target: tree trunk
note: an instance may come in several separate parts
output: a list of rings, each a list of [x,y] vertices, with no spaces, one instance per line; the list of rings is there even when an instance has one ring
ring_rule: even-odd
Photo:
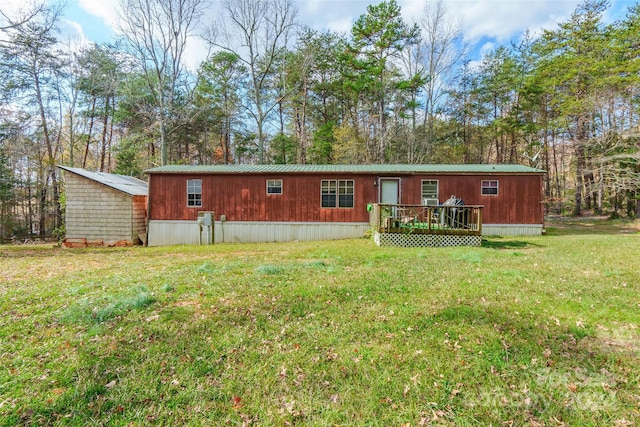
[[[231,134],[230,136],[231,128],[231,119],[228,115],[225,119],[224,139],[223,146],[224,164],[229,164],[231,156]]]
[[[60,191],[59,182],[56,176],[55,168],[52,168],[50,172],[51,174],[51,179],[53,196],[55,211],[53,227],[55,229],[59,229],[62,224],[63,216],[62,207],[60,201]]]
[[[161,111],[158,115],[159,129],[160,142],[161,154],[161,166],[168,164],[169,158],[166,133],[165,120],[164,115]],[[164,109],[163,105],[160,109]]]
[[[28,235],[31,235],[33,232],[34,222],[33,224],[34,214],[34,208],[33,203],[32,188],[30,180],[27,184],[27,225]]]
[[[113,133],[113,128],[114,124],[113,122],[113,118],[112,118],[109,123],[109,130],[107,142],[108,156],[108,172],[111,172],[112,164],[111,149],[112,145]],[[115,98],[114,101],[115,103]]]
[[[586,209],[592,209],[595,204],[594,200],[596,199],[595,192],[593,191],[595,184],[594,174],[590,171],[586,173],[584,178],[585,182],[585,205]]]
[[[105,102],[105,107],[103,123],[103,128],[101,138],[101,142],[100,165],[100,171],[103,172],[105,171],[105,160],[107,148],[108,121],[109,114],[110,98],[111,97],[107,96]]]
[[[300,145],[300,149],[298,155],[298,164],[306,164],[307,149],[308,151],[309,145],[307,131],[306,122],[308,94],[308,85],[306,77],[303,82],[302,95],[302,104],[299,113],[297,117],[298,140]]]
[[[86,168],[87,159],[90,146],[92,131],[94,123],[94,118],[96,102],[96,97],[92,97],[92,104],[90,116],[90,120],[89,127],[87,135],[87,140],[83,157],[82,168]]]
[[[588,120],[584,115],[580,115],[577,120],[576,137],[575,143],[576,165],[575,203],[573,215],[576,216],[580,216],[582,212],[582,206],[584,187],[584,176],[586,163],[585,154],[585,143],[587,139],[587,128]]]
[[[46,144],[47,156],[44,174],[47,178],[43,181],[43,187],[41,191],[40,206],[41,210],[40,215],[40,228],[39,233],[41,238],[46,237],[46,208],[47,188],[49,176],[53,178],[51,183],[53,187],[54,195],[58,193],[57,182],[55,179],[55,156],[46,118],[43,99],[40,84],[39,74],[34,71],[34,82],[36,93],[36,98],[42,123],[43,136]],[[55,212],[61,212],[60,203],[58,197],[54,201]],[[57,219],[54,225],[57,225]]]
[[[379,112],[378,110],[379,117],[378,121],[379,125],[379,130],[378,128],[379,136],[378,156],[377,162],[381,164],[385,164],[386,144],[387,135],[386,132],[386,121],[385,112],[386,104],[385,100],[384,91],[380,94],[379,105]],[[381,85],[383,88],[383,81],[381,78]]]
[[[43,176],[41,178],[41,187],[39,196],[39,218],[38,222],[39,226],[39,232],[38,234],[40,239],[44,240],[46,236],[46,213],[47,189],[48,183],[46,178]]]
[[[583,147],[577,147],[576,150],[576,174],[575,197],[574,199],[575,203],[573,214],[575,216],[580,216],[582,212],[582,199],[584,187],[584,180],[583,176],[584,166]]]

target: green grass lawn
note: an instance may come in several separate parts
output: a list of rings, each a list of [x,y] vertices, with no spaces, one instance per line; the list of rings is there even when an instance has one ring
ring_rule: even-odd
[[[553,223],[545,237],[487,238],[480,247],[414,248],[379,248],[369,240],[275,244],[67,250],[48,246],[0,246],[0,425],[262,425],[375,426],[470,425],[624,426],[640,424],[640,233],[628,223]]]

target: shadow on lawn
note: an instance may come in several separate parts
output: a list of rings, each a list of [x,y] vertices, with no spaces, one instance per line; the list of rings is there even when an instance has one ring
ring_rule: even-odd
[[[481,247],[485,248],[498,249],[522,249],[532,247],[541,247],[541,245],[535,244],[527,241],[511,240],[503,240],[499,237],[492,237],[489,239],[482,239]]]

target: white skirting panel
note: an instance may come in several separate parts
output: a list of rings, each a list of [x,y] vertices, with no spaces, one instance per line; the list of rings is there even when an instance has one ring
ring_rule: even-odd
[[[537,236],[542,235],[543,230],[543,226],[539,224],[482,224],[482,236]]]
[[[214,228],[214,243],[244,243],[302,241],[331,240],[363,237],[370,228],[369,223],[331,223],[269,222],[239,222],[229,221],[222,223],[216,220]],[[200,229],[196,221],[159,221],[155,220],[149,222],[148,239],[148,246],[159,246],[181,244],[210,244],[210,235],[205,227],[200,238]]]
[[[374,232],[374,241],[379,246],[417,247],[435,247],[458,246],[481,246],[482,236],[460,235],[452,235],[440,234],[436,235],[422,234],[383,233]]]
[[[149,221],[148,228],[148,246],[160,246],[180,244],[199,244],[199,227],[196,221]]]

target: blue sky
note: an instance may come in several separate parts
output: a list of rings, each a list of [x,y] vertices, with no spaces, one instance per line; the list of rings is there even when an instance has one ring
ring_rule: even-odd
[[[78,34],[84,34],[87,40],[98,43],[114,41],[115,37],[115,33],[110,25],[108,25],[103,17],[98,15],[93,14],[78,5],[78,0],[73,0],[73,2],[66,8],[64,16],[65,20],[71,23],[79,24],[79,28],[76,30]],[[74,32],[69,33],[74,34]]]
[[[573,0],[444,0],[451,18],[461,23],[465,40],[470,43],[476,56],[496,46],[518,40],[524,31],[528,29],[535,34],[546,28],[553,28],[560,22],[566,21],[581,1]],[[81,45],[88,42],[105,42],[114,41],[117,35],[117,9],[119,0],[67,0],[62,31],[66,40],[73,45]],[[296,0],[299,22],[316,29],[326,29],[347,33],[356,19],[366,12],[367,5],[377,2],[376,0]],[[432,0],[396,0],[402,9],[405,21],[418,20],[422,15],[425,3]],[[188,51],[186,60],[191,68],[196,68],[206,50],[201,41],[194,39]],[[608,15],[609,22],[624,16],[627,7],[636,2],[628,0],[612,0]],[[217,15],[221,0],[211,0],[204,19],[208,22],[213,21]],[[26,0],[3,0],[2,12],[10,12]]]

